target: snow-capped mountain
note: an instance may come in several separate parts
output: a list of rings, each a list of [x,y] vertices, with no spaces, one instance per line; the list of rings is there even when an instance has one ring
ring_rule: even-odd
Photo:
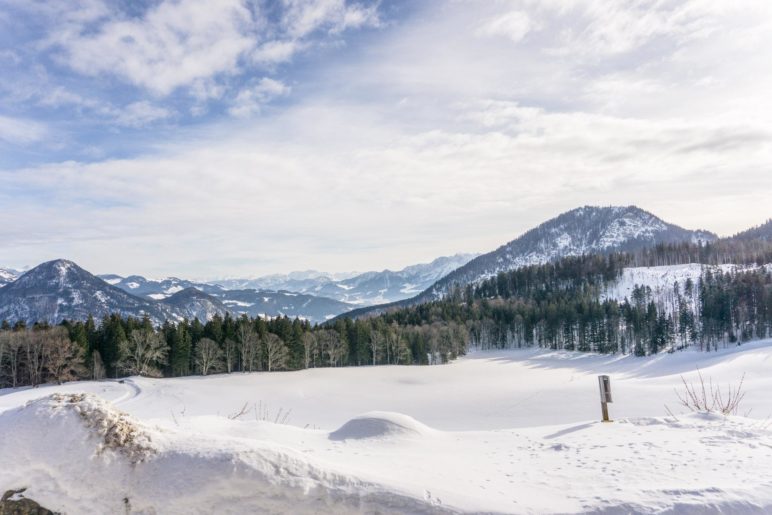
[[[0,288],[9,283],[17,279],[20,273],[12,269],[8,269],[0,268]]]
[[[307,270],[303,271],[294,271],[287,274],[274,274],[252,278],[231,278],[215,280],[214,283],[231,290],[244,289],[257,289],[299,291],[310,291],[318,286],[333,282],[342,281],[361,274],[357,272],[331,273],[314,270]]]
[[[247,314],[251,316],[287,316],[291,318],[299,317],[314,322],[321,322],[350,310],[356,306],[330,298],[281,290],[245,288],[235,289],[226,289],[221,285],[190,281],[173,277],[161,280],[148,279],[138,275],[124,277],[114,274],[100,275],[103,280],[128,293],[175,307],[188,318],[196,316],[203,320],[202,314],[229,311],[234,314]],[[178,304],[180,298],[185,298],[189,305],[187,310],[180,308]],[[199,302],[201,298],[201,293],[208,301],[205,306]],[[190,292],[199,292],[195,297]]]
[[[453,256],[438,258],[429,263],[413,265],[398,271],[385,270],[378,272],[374,271],[357,274],[327,274],[313,271],[295,272],[284,275],[273,275],[250,279],[232,279],[216,281],[217,284],[230,289],[256,289],[281,290],[334,299],[342,302],[359,305],[368,305],[391,302],[408,298],[422,291],[444,276],[473,259],[477,254],[458,254]]]
[[[202,292],[214,295],[221,293],[225,289],[217,285],[206,283],[190,281],[173,277],[157,280],[150,279],[137,275],[132,275],[127,277],[123,277],[115,274],[107,274],[98,276],[104,281],[125,291],[134,295],[145,297],[155,300],[162,300],[168,298],[177,293],[189,288],[194,288]]]
[[[118,313],[124,316],[141,317],[148,314],[155,322],[174,317],[172,311],[166,306],[131,295],[118,288],[112,286],[70,261],[64,260],[56,260],[41,264],[0,289],[0,320],[16,321],[20,320],[30,324],[40,321],[57,323],[65,319],[85,319],[90,314],[97,318],[107,314]]]
[[[189,287],[175,293],[162,301],[163,304],[171,308],[177,318],[181,317],[190,320],[196,318],[203,321],[208,320],[218,314],[223,315],[228,309],[220,300],[193,287]]]
[[[191,287],[181,290],[162,300],[134,295],[108,283],[70,261],[56,260],[44,263],[30,270],[0,290],[0,319],[11,322],[22,321],[29,325],[38,322],[58,323],[64,320],[85,320],[90,314],[97,320],[108,314],[117,314],[139,318],[147,316],[157,325],[166,320],[177,320],[197,318],[207,320],[216,314],[224,315],[228,309],[219,299]]]
[[[285,315],[291,318],[299,317],[313,322],[322,322],[353,309],[355,306],[330,298],[294,292],[265,290],[243,289],[245,290],[225,290],[219,297],[230,312],[236,314],[246,314],[253,317],[258,316],[267,316],[272,317]]]
[[[630,251],[658,244],[687,241],[694,242],[711,242],[719,237],[711,232],[700,230],[688,230],[665,222],[656,216],[635,206],[619,207],[603,207],[585,206],[564,213],[540,225],[493,251],[478,257],[444,277],[421,295],[435,297],[443,294],[454,284],[462,285],[476,282],[495,275],[499,272],[511,270],[526,266],[541,264],[569,256],[620,251]]]
[[[618,206],[604,207],[586,206],[569,211],[543,223],[493,251],[479,256],[441,278],[419,294],[411,298],[388,305],[376,306],[353,311],[349,314],[354,317],[375,313],[393,306],[418,304],[436,299],[444,295],[455,285],[464,285],[481,281],[503,271],[513,270],[525,266],[541,264],[569,256],[634,250],[662,243],[683,242],[711,242],[719,238],[716,234],[701,230],[688,230],[666,222],[646,211],[634,206],[622,207]]]

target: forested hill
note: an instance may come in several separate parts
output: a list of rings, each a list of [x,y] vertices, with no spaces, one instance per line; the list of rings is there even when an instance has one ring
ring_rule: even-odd
[[[658,244],[687,243],[705,243],[717,240],[716,234],[701,230],[688,230],[666,222],[646,211],[634,206],[621,207],[617,206],[607,207],[586,206],[569,211],[543,223],[493,251],[479,256],[445,276],[416,296],[402,301],[354,310],[339,316],[359,317],[439,299],[457,285],[473,284],[497,274],[525,266],[547,263],[564,257],[591,254],[607,254],[612,252],[633,251],[652,247]]]
[[[758,239],[769,241],[772,241],[772,219],[768,219],[765,223],[742,232],[734,236],[733,239],[738,240],[745,240],[743,241]]]
[[[728,239],[705,245],[683,244],[662,245],[634,253],[569,257],[548,264],[530,266],[499,274],[478,284],[455,290],[444,299],[392,311],[381,316],[384,322],[407,326],[461,324],[469,331],[471,344],[487,348],[535,346],[571,350],[632,353],[643,355],[681,348],[696,344],[711,348],[772,335],[772,251],[772,241]],[[705,263],[694,277],[688,276],[681,282],[675,281],[657,293],[647,284],[635,284],[629,298],[617,299],[605,294],[621,279],[624,269],[635,266],[671,266],[690,261],[697,256]]]

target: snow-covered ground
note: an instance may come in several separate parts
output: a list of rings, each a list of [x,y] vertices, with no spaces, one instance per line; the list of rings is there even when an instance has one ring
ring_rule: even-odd
[[[714,273],[737,273],[747,271],[758,270],[760,266],[750,265],[724,264],[716,266],[693,263],[689,264],[648,267],[629,267],[624,269],[620,278],[609,286],[601,295],[601,299],[614,299],[620,301],[627,299],[632,301],[633,290],[637,286],[648,286],[651,290],[652,298],[663,306],[666,311],[671,311],[673,307],[674,295],[674,284],[678,283],[681,294],[683,295],[687,281],[691,279],[694,285],[694,293],[695,299],[698,291],[697,286],[700,278],[704,271],[709,269]],[[767,271],[772,271],[772,264],[767,264],[762,267]]]
[[[643,358],[532,350],[474,353],[449,365],[428,367],[371,367],[153,380],[144,378],[0,391],[0,491],[28,486],[27,495],[49,508],[68,513],[149,513],[433,513],[458,512],[553,513],[601,512],[606,513],[770,513],[772,506],[772,340],[706,354],[693,351]],[[685,414],[673,390],[681,388],[681,377],[694,382],[698,366],[703,376],[720,385],[737,384],[744,373],[745,398],[738,417]],[[596,374],[610,374],[615,402],[610,407],[615,423],[601,424]],[[49,396],[54,393],[89,393],[86,397]],[[665,404],[677,415],[668,417]]]

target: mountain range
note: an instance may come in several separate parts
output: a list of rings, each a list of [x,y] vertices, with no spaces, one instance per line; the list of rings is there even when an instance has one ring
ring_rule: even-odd
[[[23,320],[28,323],[40,320],[56,323],[63,319],[83,318],[91,314],[98,318],[108,313],[118,313],[125,316],[149,316],[155,321],[197,317],[202,320],[228,311],[235,315],[302,317],[313,322],[322,322],[338,316],[355,317],[374,314],[390,308],[421,303],[442,297],[454,286],[476,283],[499,272],[576,255],[634,250],[662,243],[682,242],[711,242],[718,238],[715,234],[702,230],[688,230],[666,222],[652,214],[634,206],[620,207],[601,207],[585,206],[559,215],[492,251],[481,255],[462,254],[439,258],[429,263],[408,267],[403,270],[334,275],[311,271],[249,279],[231,279],[212,282],[196,282],[172,277],[157,281],[134,275],[126,277],[115,275],[94,276],[71,262],[60,260],[44,263],[20,275],[11,270],[3,270],[0,275],[7,284],[0,283],[0,320]],[[741,238],[772,237],[772,221],[735,236]]]
[[[229,279],[213,281],[218,285],[228,289],[246,289],[288,291],[329,298],[350,304],[364,306],[392,302],[410,297],[422,291],[457,268],[464,265],[477,256],[476,254],[458,254],[451,256],[438,258],[429,263],[413,265],[398,271],[387,270],[366,272],[358,274],[328,274],[314,271],[296,272],[284,275],[273,275],[249,279]]]
[[[342,298],[353,298],[361,305],[386,300],[405,298],[415,293],[414,288],[422,288],[473,256],[459,256],[435,259],[432,263],[412,266],[397,272],[388,271],[336,276],[314,272],[306,272],[248,280],[232,280],[225,285],[174,278],[155,280],[136,275],[124,277],[114,274],[95,276],[70,261],[56,260],[44,263],[23,274],[12,269],[1,269],[0,278],[0,320],[23,321],[28,324],[43,321],[54,324],[66,319],[82,319],[90,314],[98,319],[109,313],[138,317],[147,315],[155,322],[197,318],[204,320],[229,312],[235,315],[300,317],[315,323],[322,322],[355,308],[355,304],[338,300]],[[336,294],[338,298],[323,297],[324,292]],[[286,287],[293,287],[298,291],[289,291]]]

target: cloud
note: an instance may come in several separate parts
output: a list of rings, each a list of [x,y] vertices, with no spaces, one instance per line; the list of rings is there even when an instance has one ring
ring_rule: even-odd
[[[242,74],[248,71],[248,64],[271,65],[289,61],[298,52],[308,48],[315,33],[337,34],[347,29],[378,25],[377,5],[347,4],[345,0],[287,0],[278,7],[279,15],[275,21],[263,8],[265,4],[236,0],[224,0],[214,3],[204,0],[164,0],[152,6],[138,16],[121,13],[96,0],[92,0],[80,15],[63,8],[45,7],[35,2],[29,9],[50,17],[53,26],[45,44],[55,50],[57,60],[81,74],[89,76],[113,75],[159,96],[166,96],[178,89],[209,80]]]
[[[364,26],[376,26],[380,23],[375,5],[367,7],[356,4],[347,4],[345,0],[284,0],[285,10],[282,20],[282,24],[289,36],[297,39],[305,37],[314,32],[321,29],[334,33],[338,33],[349,28],[358,28]]]
[[[488,20],[477,30],[477,35],[498,36],[502,36],[507,38],[516,43],[523,39],[533,28],[532,21],[526,13],[519,11],[512,11]]]
[[[252,52],[251,57],[253,62],[259,65],[268,66],[290,61],[295,54],[307,45],[297,40],[280,40],[278,41],[269,41],[264,43],[259,46]]]
[[[144,87],[160,95],[168,94],[177,88],[197,80],[236,71],[240,55],[254,47],[254,40],[249,34],[249,26],[252,22],[251,12],[239,0],[224,0],[215,4],[200,0],[182,0],[177,2],[165,1],[150,9],[139,19],[123,17],[105,22],[94,32],[87,30],[87,25],[54,33],[51,39],[61,50],[60,59],[76,71],[88,75],[113,73],[138,86]]]
[[[238,93],[229,109],[229,113],[234,116],[243,118],[259,113],[263,105],[276,97],[289,94],[291,88],[279,81],[269,78],[262,78],[256,85],[243,89]]]
[[[488,251],[560,211],[586,203],[611,204],[637,203],[676,223],[721,231],[766,217],[764,196],[772,186],[766,165],[772,161],[772,141],[743,127],[706,126],[681,120],[655,121],[577,112],[554,112],[504,101],[490,100],[455,105],[450,114],[462,124],[454,128],[423,130],[378,122],[378,115],[361,106],[320,102],[292,108],[243,130],[165,145],[161,153],[134,159],[110,160],[89,164],[66,163],[0,174],[8,196],[0,199],[9,212],[0,234],[10,252],[32,256],[44,248],[73,258],[96,270],[199,276],[283,271],[310,266],[326,269],[392,267],[456,251]],[[711,184],[728,182],[739,169],[750,188],[737,184],[711,191]],[[17,193],[25,188],[48,200],[42,204]],[[704,211],[705,202],[721,207],[720,218]],[[732,140],[731,146],[712,146],[715,137]],[[732,203],[745,206],[742,211],[729,209]],[[224,259],[234,260],[225,271]]]
[[[153,122],[169,118],[172,114],[169,110],[161,107],[155,106],[146,101],[137,101],[126,106],[122,109],[116,112],[115,121],[118,125],[133,127],[141,127]]]
[[[8,143],[25,145],[41,141],[47,137],[50,131],[46,125],[32,120],[22,119],[0,115],[0,140],[4,141]]]

